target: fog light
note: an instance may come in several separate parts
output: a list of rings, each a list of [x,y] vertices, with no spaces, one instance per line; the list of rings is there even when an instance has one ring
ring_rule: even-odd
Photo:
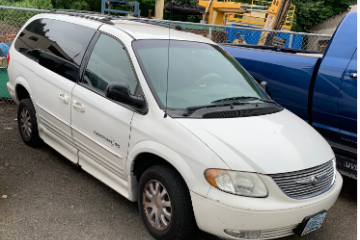
[[[229,229],[225,229],[224,232],[229,235],[234,237],[246,239],[256,239],[260,238],[261,231],[257,230],[249,231],[237,230]]]

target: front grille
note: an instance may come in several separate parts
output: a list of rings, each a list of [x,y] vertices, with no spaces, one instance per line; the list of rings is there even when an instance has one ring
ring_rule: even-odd
[[[261,233],[260,239],[270,239],[283,237],[287,236],[292,235],[294,234],[293,230],[299,225],[297,224],[289,226],[280,228],[267,230],[263,230]]]
[[[321,194],[331,188],[334,182],[335,178],[335,161],[332,160],[318,166],[303,170],[293,172],[276,174],[268,175],[272,178],[285,194],[292,198],[297,199],[303,199],[313,197]]]

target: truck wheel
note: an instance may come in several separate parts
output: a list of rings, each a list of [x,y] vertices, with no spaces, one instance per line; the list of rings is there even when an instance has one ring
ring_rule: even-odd
[[[21,136],[25,144],[29,146],[34,147],[38,146],[41,142],[41,138],[40,140],[38,133],[38,129],[35,109],[31,99],[27,98],[22,100],[21,101],[18,107],[17,117],[18,121],[18,128]]]
[[[138,204],[141,217],[147,229],[154,238],[160,240],[174,240],[185,239],[193,233],[196,228],[196,223],[194,215],[189,191],[184,181],[178,172],[169,166],[165,165],[156,165],[146,170],[143,174],[140,180],[138,190]]]

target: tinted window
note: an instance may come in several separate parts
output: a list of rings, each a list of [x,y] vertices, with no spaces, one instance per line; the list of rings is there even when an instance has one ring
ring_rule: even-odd
[[[88,63],[84,77],[83,83],[99,91],[104,92],[108,84],[112,82],[121,82],[125,83],[129,86],[131,94],[134,94],[137,85],[137,81],[129,60],[128,56],[122,45],[116,40],[106,35],[102,34],[99,38],[95,46]]]
[[[15,43],[15,48],[29,57],[39,62],[43,62],[48,59],[53,59],[53,64],[48,64],[47,66],[43,66],[75,81],[78,76],[78,68],[81,64],[82,59],[85,53],[87,47],[95,31],[95,30],[85,27],[65,22],[49,19],[37,19],[29,24],[20,34]],[[72,74],[61,73],[64,71],[58,69],[64,66],[58,66],[58,64],[67,65],[66,69],[70,71]],[[46,58],[40,61],[39,57],[44,57]]]

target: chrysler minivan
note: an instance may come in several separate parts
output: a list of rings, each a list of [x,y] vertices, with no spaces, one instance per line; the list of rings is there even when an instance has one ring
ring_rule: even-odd
[[[287,236],[295,233],[302,236],[320,228],[328,210],[336,202],[342,186],[342,178],[336,170],[334,154],[327,142],[308,124],[273,101],[244,68],[217,44],[206,38],[186,32],[140,21],[61,12],[33,16],[19,32],[8,54],[8,72],[10,80],[7,86],[12,98],[18,105],[18,124],[21,137],[27,145],[34,147],[43,141],[71,161],[131,201],[138,202],[140,214],[146,228],[154,238],[167,240],[186,239],[198,228],[206,232],[228,239],[269,239]]]

